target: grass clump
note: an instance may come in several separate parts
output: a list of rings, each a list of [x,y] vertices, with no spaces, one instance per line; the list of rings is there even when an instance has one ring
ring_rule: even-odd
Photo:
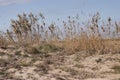
[[[26,51],[31,54],[41,54],[45,53],[54,52],[62,50],[63,49],[55,45],[47,43],[43,43],[45,44],[41,44],[36,46],[31,47],[31,46],[26,48]]]
[[[7,53],[1,52],[0,51],[0,56],[2,56],[6,54]]]
[[[27,50],[28,53],[31,54],[39,54],[41,52],[37,51],[39,50],[34,47],[28,47]]]
[[[0,31],[0,47],[6,47],[8,45],[8,41],[6,37],[4,32]]]
[[[61,50],[61,48],[56,46],[52,44],[44,44],[39,46],[39,50],[43,52],[48,52],[46,53],[51,52],[55,52]]]
[[[17,64],[17,66],[21,66],[26,67],[31,65],[31,63],[23,62],[21,62]]]
[[[118,66],[115,66],[111,69],[114,69],[115,73],[120,74],[120,66],[116,65]]]

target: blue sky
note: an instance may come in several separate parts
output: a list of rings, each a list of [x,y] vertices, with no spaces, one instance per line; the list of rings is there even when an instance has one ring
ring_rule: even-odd
[[[83,20],[87,19],[90,14],[95,14],[93,13],[99,12],[101,15],[103,19],[105,19],[110,16],[111,17],[115,20],[120,20],[120,0],[0,0],[0,30],[5,30],[10,27],[10,19],[16,19],[16,17],[18,13],[22,14],[23,12],[28,13],[32,12],[36,14],[38,14],[40,12],[44,13],[45,17],[46,17],[48,22],[51,22],[57,20],[57,18],[60,18],[62,20],[66,19],[67,16],[74,16],[79,13],[81,20]]]

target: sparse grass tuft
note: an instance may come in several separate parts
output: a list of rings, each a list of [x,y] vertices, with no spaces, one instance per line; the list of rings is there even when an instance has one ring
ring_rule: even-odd
[[[16,65],[19,66],[26,67],[32,65],[29,63],[25,62],[21,62]]]
[[[27,50],[28,53],[31,54],[39,54],[40,52],[34,47],[28,47]]]
[[[111,69],[114,69],[115,73],[116,73],[120,74],[120,66],[115,66]]]
[[[51,52],[55,52],[61,50],[61,48],[56,46],[52,44],[44,44],[39,46],[39,50],[43,52],[48,52],[46,53]]]

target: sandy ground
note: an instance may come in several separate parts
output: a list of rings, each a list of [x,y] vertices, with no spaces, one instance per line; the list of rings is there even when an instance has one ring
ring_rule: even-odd
[[[0,49],[0,80],[120,80],[120,53],[110,54],[97,55],[87,56],[85,55],[88,54],[83,51],[72,54],[67,53],[63,51],[59,52],[51,53],[44,53],[34,54],[30,54],[20,49],[9,49],[3,50],[5,49]]]

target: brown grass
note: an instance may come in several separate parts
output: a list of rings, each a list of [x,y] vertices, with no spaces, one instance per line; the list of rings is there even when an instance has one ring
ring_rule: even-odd
[[[7,39],[4,35],[4,33],[0,32],[0,47],[6,47],[8,43]]]
[[[79,20],[79,17],[74,18],[68,17],[68,21],[63,21],[62,24],[64,26],[60,26],[55,23],[51,23],[50,25],[45,22],[45,18],[42,14],[38,15],[35,15],[31,13],[28,15],[24,13],[22,15],[18,15],[18,20],[11,20],[11,30],[7,30],[5,38],[1,37],[0,38],[0,45],[5,42],[1,42],[4,41],[8,41],[9,43],[16,44],[20,46],[31,46],[34,44],[38,44],[42,45],[43,42],[49,44],[64,48],[65,51],[77,52],[78,51],[84,50],[89,53],[92,54],[96,54],[94,53],[101,54],[110,53],[112,50],[112,52],[116,51],[119,52],[120,42],[120,23],[116,21],[114,22],[113,23],[111,18],[108,18],[108,21],[105,23],[101,21],[99,13],[97,13],[92,17],[87,21],[89,22],[84,22],[84,24],[81,24]],[[7,40],[4,40],[5,39]]]

